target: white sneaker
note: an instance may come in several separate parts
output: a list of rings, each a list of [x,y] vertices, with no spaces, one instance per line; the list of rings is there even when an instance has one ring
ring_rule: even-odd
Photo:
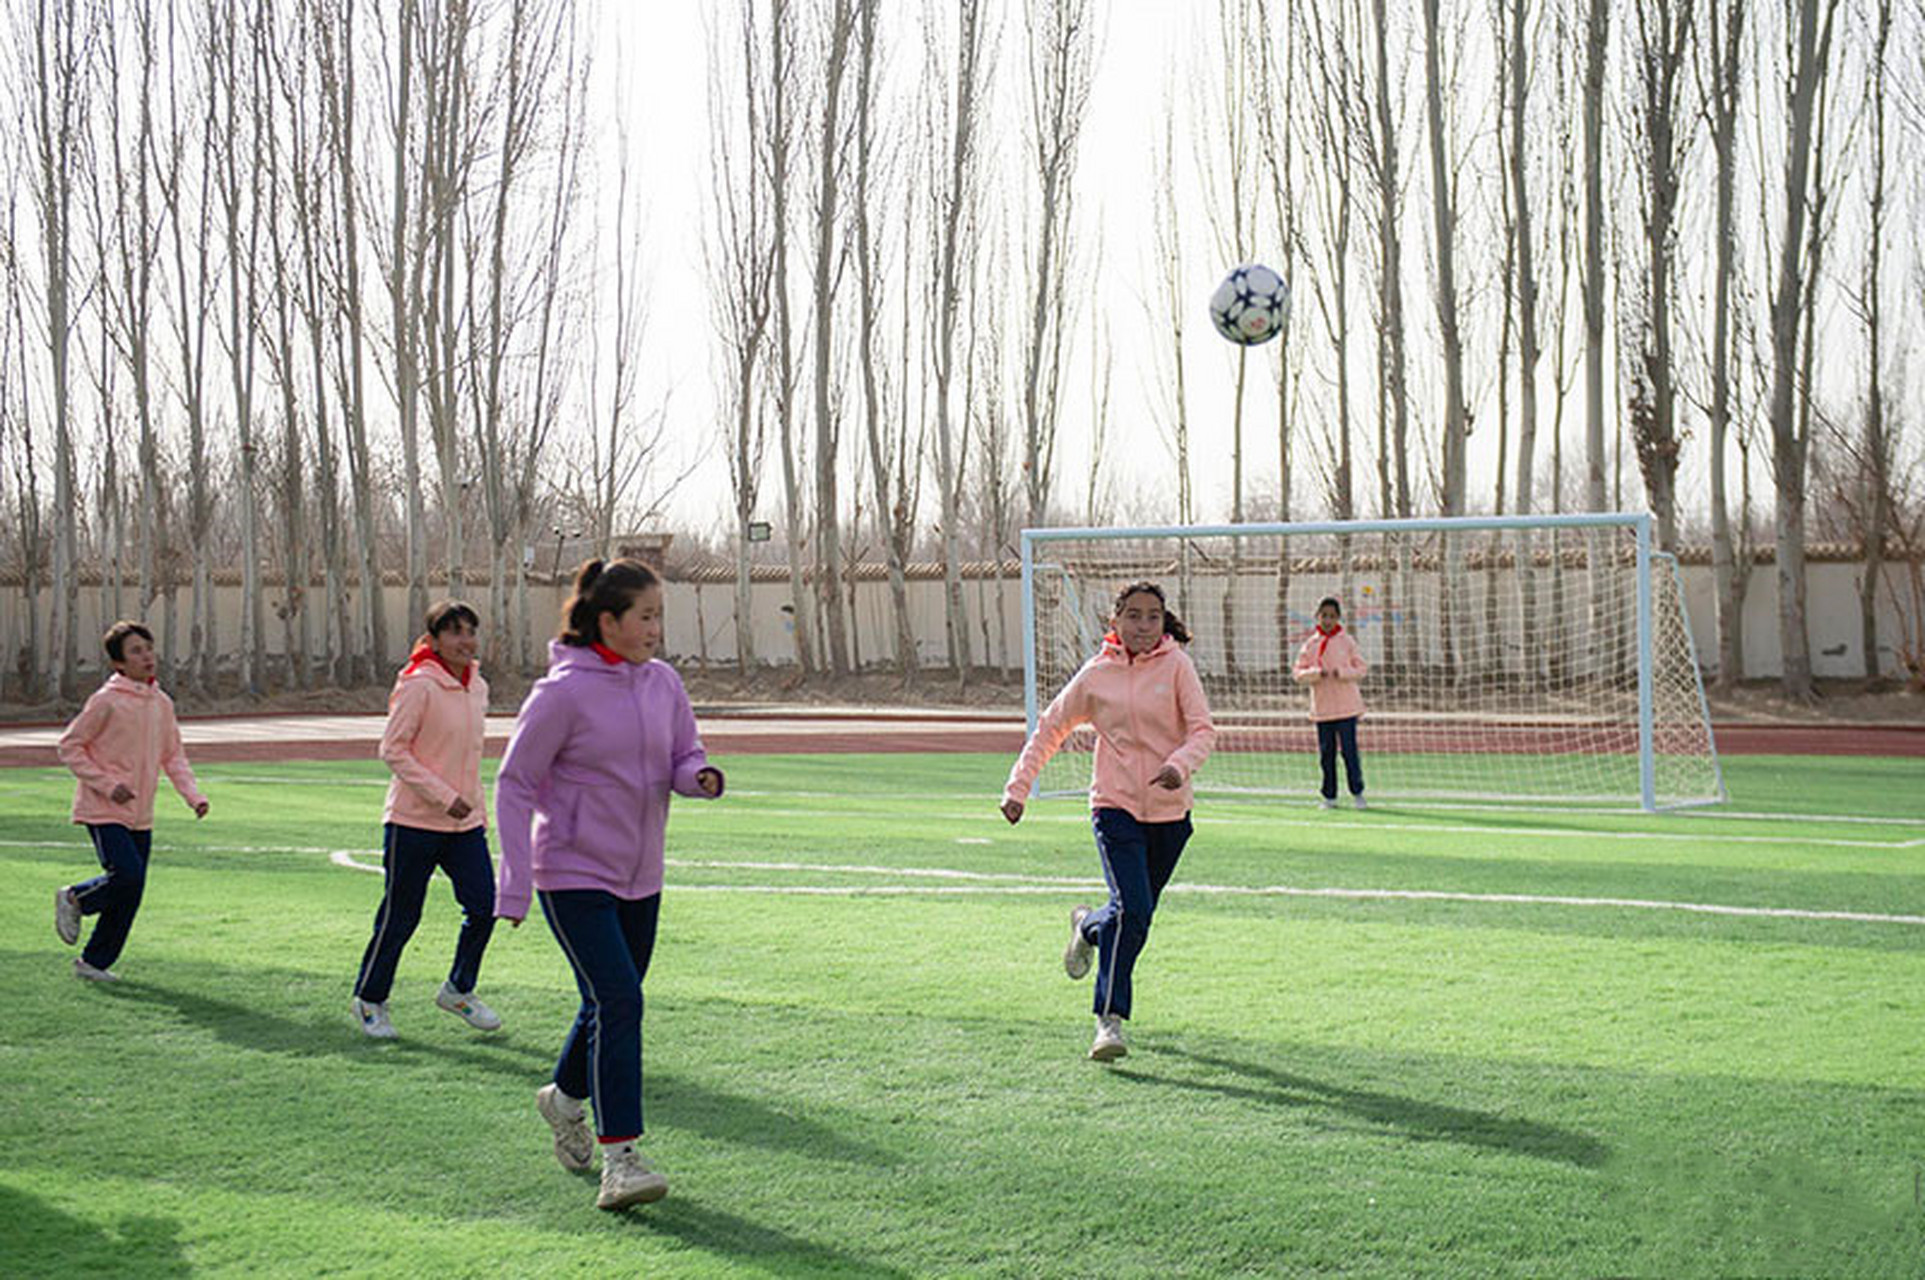
[[[72,946],[78,941],[82,915],[80,907],[69,887],[62,887],[56,891],[55,912],[55,925],[57,934],[63,943]]]
[[[1088,1055],[1093,1060],[1107,1062],[1127,1055],[1129,1049],[1122,1035],[1122,1020],[1119,1015],[1097,1015],[1095,1037]]]
[[[1363,795],[1360,794],[1353,797],[1354,808],[1358,810],[1366,810],[1368,806]]]
[[[98,968],[77,957],[73,963],[73,970],[76,978],[89,981],[102,982],[116,982],[120,980],[119,975],[108,969]]]
[[[605,1150],[597,1208],[612,1210],[662,1199],[667,1193],[668,1185],[665,1178],[651,1169],[631,1144],[616,1145],[611,1144]]]
[[[1334,799],[1326,798],[1320,798],[1319,803],[1319,808],[1325,810],[1332,810],[1336,808],[1336,803]]]
[[[364,1033],[371,1038],[384,1039],[395,1038],[397,1033],[390,1020],[385,1002],[375,1003],[356,997],[352,1000],[352,1009]]]
[[[591,1167],[595,1142],[578,1101],[570,1108],[569,1101],[557,1086],[551,1083],[536,1091],[537,1110],[553,1131],[555,1157],[562,1167],[571,1171],[584,1171]]]
[[[444,982],[436,997],[437,1006],[462,1018],[471,1026],[479,1030],[488,1031],[499,1029],[502,1024],[500,1018],[491,1008],[474,998],[472,994],[458,992],[448,983]]]
[[[1093,946],[1083,935],[1083,924],[1093,909],[1087,906],[1077,906],[1071,911],[1072,935],[1063,955],[1064,970],[1070,979],[1075,980],[1085,977],[1091,969]]]

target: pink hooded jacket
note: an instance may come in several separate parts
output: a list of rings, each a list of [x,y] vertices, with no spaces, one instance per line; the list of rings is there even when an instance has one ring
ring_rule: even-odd
[[[1198,675],[1187,653],[1167,634],[1149,653],[1133,657],[1114,634],[1106,636],[1101,651],[1084,665],[1045,710],[1009,775],[1003,797],[1024,804],[1042,767],[1080,725],[1092,725],[1096,732],[1090,800],[1091,809],[1118,808],[1143,822],[1168,822],[1183,818],[1192,805],[1191,777],[1211,752],[1215,736],[1210,710]],[[1166,764],[1176,767],[1184,783],[1173,791],[1152,785],[1152,780]]]
[[[72,821],[81,824],[119,824],[135,830],[151,830],[159,772],[163,771],[190,808],[205,802],[184,752],[171,698],[154,683],[134,680],[117,672],[92,695],[58,740],[57,755],[79,780],[72,811]],[[110,797],[118,785],[125,785],[134,795],[124,803],[115,803]]]
[[[450,832],[466,831],[486,824],[486,805],[479,774],[489,689],[476,664],[471,662],[466,686],[428,651],[417,650],[408,666],[399,673],[389,699],[389,715],[379,750],[393,774],[387,794],[384,821],[423,830]],[[459,820],[446,812],[457,796],[467,801],[471,811]]]
[[[1316,722],[1338,720],[1361,716],[1365,710],[1358,684],[1369,668],[1348,631],[1340,629],[1326,638],[1320,631],[1313,631],[1301,647],[1294,671],[1295,680],[1310,687],[1310,718]]]
[[[495,782],[496,834],[501,856],[496,916],[523,919],[535,890],[601,890],[630,901],[652,896],[663,888],[665,837],[671,794],[704,799],[697,775],[710,766],[684,686],[666,662],[607,662],[595,649],[551,642],[549,673],[535,685],[524,702]]]

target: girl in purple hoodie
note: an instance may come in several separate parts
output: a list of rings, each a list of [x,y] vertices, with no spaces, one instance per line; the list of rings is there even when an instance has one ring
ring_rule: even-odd
[[[723,774],[708,764],[685,690],[673,669],[656,657],[662,641],[663,592],[657,576],[638,560],[597,560],[580,568],[559,636],[550,644],[550,671],[527,695],[498,775],[495,799],[501,866],[496,915],[519,927],[533,894],[575,974],[582,1002],[549,1083],[536,1092],[537,1109],[553,1130],[556,1159],[568,1170],[589,1169],[595,1147],[583,1115],[583,1101],[591,1099],[603,1161],[598,1206],[612,1210],[665,1196],[667,1181],[644,1162],[634,1144],[643,1131],[641,1088],[642,984],[654,945],[663,879],[664,835],[671,792],[710,799],[723,793]]]

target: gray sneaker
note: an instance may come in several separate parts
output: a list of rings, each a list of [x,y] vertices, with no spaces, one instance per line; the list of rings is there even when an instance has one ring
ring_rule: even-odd
[[[668,1185],[665,1178],[651,1169],[632,1145],[609,1146],[604,1157],[597,1208],[615,1210],[662,1199],[667,1193]]]
[[[538,1090],[536,1096],[538,1112],[554,1132],[554,1155],[562,1167],[571,1171],[584,1171],[591,1167],[595,1143],[578,1101],[570,1108],[569,1101],[552,1081]]]
[[[1075,980],[1085,977],[1091,969],[1093,946],[1084,936],[1083,925],[1093,909],[1085,905],[1079,905],[1071,911],[1072,935],[1063,955],[1063,963],[1066,974],[1070,979]]]
[[[1097,1015],[1096,1024],[1096,1033],[1088,1055],[1093,1060],[1107,1062],[1126,1056],[1129,1050],[1122,1033],[1122,1019],[1117,1014]]]
[[[88,981],[110,983],[120,981],[119,975],[108,969],[95,967],[78,956],[73,963],[73,970],[76,978]]]
[[[72,946],[78,941],[82,915],[80,907],[73,895],[70,887],[62,887],[56,891],[55,912],[55,924],[57,934],[63,943]]]
[[[1363,794],[1359,794],[1353,797],[1354,808],[1361,811],[1369,808]]]
[[[372,1038],[383,1039],[396,1038],[397,1033],[390,1020],[386,1002],[371,1002],[355,997],[352,1001],[351,1007],[364,1034]]]
[[[1334,799],[1328,798],[1320,798],[1318,804],[1319,808],[1325,810],[1332,810],[1336,808],[1336,803]]]
[[[450,983],[444,982],[436,997],[437,1006],[456,1015],[478,1030],[491,1031],[499,1029],[502,1024],[498,1015],[490,1008],[478,1000],[470,993],[457,992]]]

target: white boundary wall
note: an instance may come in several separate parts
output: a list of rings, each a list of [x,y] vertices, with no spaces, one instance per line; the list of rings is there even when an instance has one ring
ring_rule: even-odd
[[[1807,624],[1815,676],[1852,678],[1861,676],[1858,593],[1864,565],[1856,562],[1808,562]],[[678,664],[722,666],[735,662],[734,584],[729,581],[695,583],[671,580],[666,584],[667,652]],[[1022,670],[1022,610],[1020,577],[1013,565],[1006,579],[965,578],[974,663]],[[1754,566],[1745,607],[1745,673],[1748,678],[1776,678],[1781,674],[1775,565]],[[786,578],[752,585],[756,654],[761,663],[782,665],[794,662],[791,597]],[[894,624],[887,581],[859,582],[855,608],[856,648],[865,668],[891,664]],[[906,586],[921,665],[934,668],[946,664],[944,584],[939,577],[915,577]],[[1680,567],[1699,662],[1717,661],[1712,572],[1708,565]],[[79,593],[82,671],[93,668],[99,650],[92,639],[104,631],[103,590],[89,585]],[[406,616],[406,587],[389,585],[384,595],[394,664],[402,660],[420,622]],[[25,603],[17,584],[0,585],[0,653],[15,654],[25,623]],[[1902,675],[1892,644],[1900,634],[1900,618],[1882,589],[1877,600],[1882,645],[1877,669],[1884,675]],[[530,585],[529,596],[538,639],[550,635],[568,586]],[[231,653],[239,637],[240,587],[217,586],[222,648]],[[282,653],[282,630],[272,610],[280,589],[269,585],[266,645],[270,656]],[[1173,600],[1173,607],[1197,621],[1201,640],[1208,631],[1209,613]],[[486,584],[470,584],[466,597],[486,609]],[[1903,592],[1906,566],[1886,566],[1890,581]],[[1197,590],[1213,599],[1219,594],[1198,572]],[[40,602],[42,629],[50,612],[51,595],[43,591]],[[183,588],[178,609],[182,631],[186,628],[187,594]],[[159,611],[147,621],[161,634]]]

